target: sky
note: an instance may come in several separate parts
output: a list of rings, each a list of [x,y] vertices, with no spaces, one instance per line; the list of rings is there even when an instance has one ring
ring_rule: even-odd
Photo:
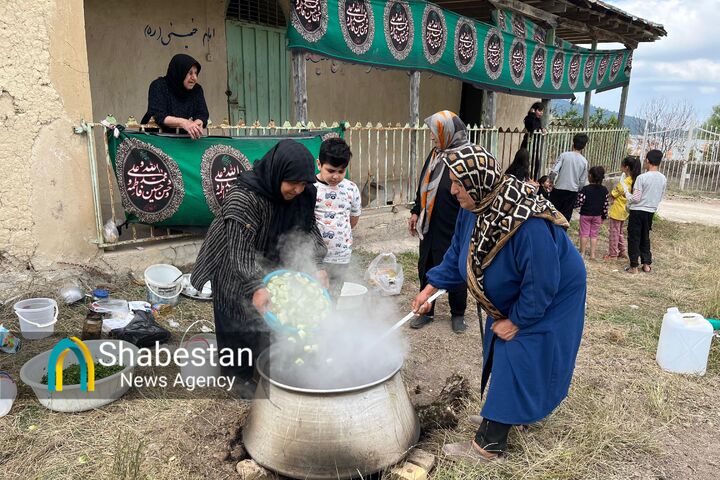
[[[667,96],[669,100],[686,99],[694,106],[699,120],[704,120],[710,115],[713,105],[720,105],[720,50],[717,39],[720,26],[720,0],[604,0],[608,3],[634,15],[664,26],[669,35],[655,42],[640,44],[634,55],[627,111],[628,115],[636,115],[643,104],[655,98]],[[619,105],[621,88],[593,95],[591,104],[617,112]],[[601,44],[598,48],[620,48],[618,44]],[[577,94],[579,102],[583,100],[582,94]]]

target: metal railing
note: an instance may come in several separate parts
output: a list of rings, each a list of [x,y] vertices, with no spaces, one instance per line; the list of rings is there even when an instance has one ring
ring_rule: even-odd
[[[540,165],[541,171],[536,173],[538,177],[548,173],[555,163],[559,155],[564,152],[571,151],[573,147],[573,137],[580,133],[588,134],[589,140],[583,152],[590,166],[604,166],[606,173],[619,172],[621,160],[628,154],[629,129],[550,129],[547,134],[533,134],[528,147],[531,153],[539,149],[541,158]]]
[[[345,138],[354,154],[349,169],[349,178],[358,185],[361,191],[361,196],[364,209],[376,209],[390,206],[407,205],[414,202],[417,186],[423,163],[432,146],[430,130],[425,126],[371,124],[364,125],[358,124],[346,127]],[[467,129],[471,140],[490,149],[497,141],[497,129],[472,126]]]
[[[423,163],[432,146],[431,135],[427,126],[367,124],[352,124],[345,123],[345,138],[354,154],[347,175],[361,190],[362,203],[365,210],[390,209],[413,203]],[[193,236],[185,231],[134,223],[126,225],[117,241],[109,243],[103,235],[103,227],[109,221],[116,225],[125,224],[125,216],[109,153],[105,127],[100,123],[83,123],[75,132],[87,134],[87,139],[97,235],[95,241],[99,247],[106,248]],[[591,136],[586,155],[592,165],[605,165],[608,170],[619,170],[619,163],[626,153],[627,143],[627,130],[551,130],[544,134],[535,133],[528,140],[528,147],[537,163],[531,166],[535,175],[540,176],[550,169],[561,152],[571,149],[573,134],[584,132]],[[468,131],[471,141],[484,147],[494,154],[504,169],[508,166],[527,135],[525,131],[470,125]],[[330,124],[322,123],[270,125],[229,125],[225,122],[219,125],[209,124],[208,133],[212,135],[237,136],[271,136],[338,127],[338,123]],[[138,125],[131,117],[125,127],[142,131],[157,125]]]
[[[720,193],[720,129],[706,126],[698,127],[691,126],[687,129],[673,129],[650,131],[647,123],[643,135],[632,139],[632,152],[643,158],[649,150],[656,149],[661,150],[664,155],[659,169],[667,177],[669,189],[692,192]]]

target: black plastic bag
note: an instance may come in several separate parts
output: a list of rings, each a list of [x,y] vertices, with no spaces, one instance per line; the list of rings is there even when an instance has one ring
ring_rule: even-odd
[[[143,310],[133,310],[134,316],[131,322],[123,328],[114,329],[110,331],[110,337],[130,342],[140,348],[152,347],[156,342],[165,343],[170,339],[172,333],[157,324],[152,314]]]

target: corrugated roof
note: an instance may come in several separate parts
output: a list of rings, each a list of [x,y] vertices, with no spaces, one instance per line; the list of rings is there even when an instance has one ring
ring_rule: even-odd
[[[523,15],[538,23],[549,26],[548,17],[555,19],[556,36],[575,43],[591,43],[594,39],[601,43],[608,42],[625,43],[633,47],[642,42],[652,42],[668,34],[662,25],[624,11],[601,0],[434,0],[439,5],[454,12],[486,22],[491,22],[491,13],[496,7],[522,10]],[[537,17],[529,14],[528,10],[540,13]]]

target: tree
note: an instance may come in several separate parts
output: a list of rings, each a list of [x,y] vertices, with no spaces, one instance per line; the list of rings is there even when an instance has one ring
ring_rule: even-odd
[[[556,110],[552,110],[553,120],[554,124],[569,128],[578,129],[584,128],[583,119],[582,115],[576,107],[573,106],[562,114]],[[618,122],[617,117],[613,114],[609,115],[603,108],[596,108],[589,118],[589,128],[601,129],[618,128]]]
[[[602,108],[596,108],[595,112],[589,116],[589,124],[590,128],[602,128],[606,129],[611,128],[618,128],[618,121],[617,117],[613,114],[608,116],[607,112]]]
[[[709,128],[715,130],[720,130],[720,105],[713,106],[713,111],[709,118],[706,121],[703,126],[705,129]]]
[[[688,132],[696,123],[697,117],[693,106],[686,99],[677,99],[671,100],[666,97],[659,97],[650,100],[641,107],[638,116],[647,122],[647,129],[646,150],[658,149],[667,154],[674,150],[685,150]]]

